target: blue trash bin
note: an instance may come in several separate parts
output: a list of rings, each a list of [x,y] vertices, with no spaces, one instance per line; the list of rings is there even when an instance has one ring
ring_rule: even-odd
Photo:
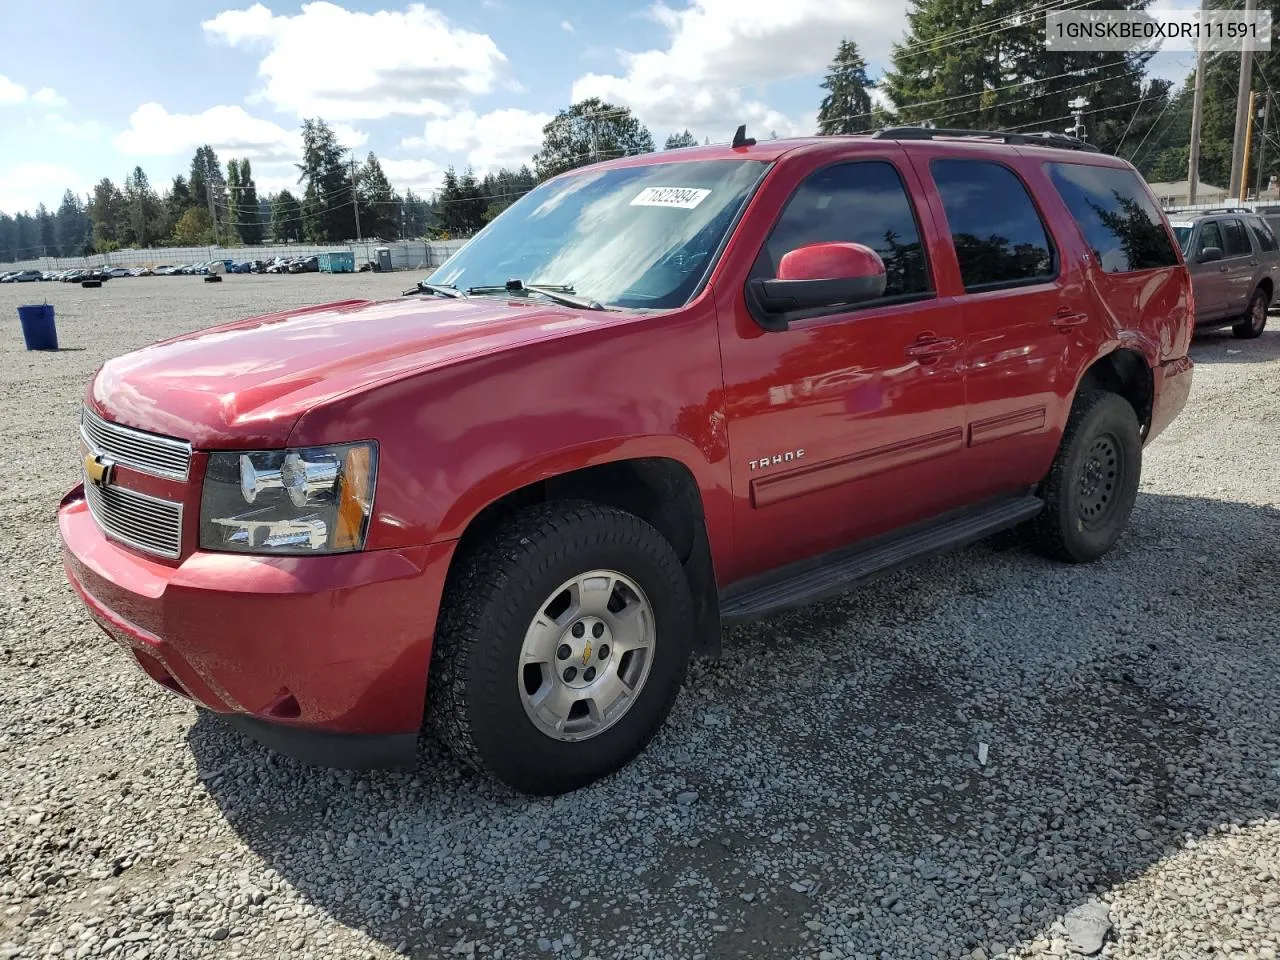
[[[54,306],[47,304],[17,306],[18,313],[27,350],[58,350],[58,344],[56,332]]]

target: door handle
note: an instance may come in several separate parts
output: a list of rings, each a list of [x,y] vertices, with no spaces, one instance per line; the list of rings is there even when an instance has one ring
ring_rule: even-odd
[[[923,363],[934,362],[941,356],[957,349],[958,343],[955,339],[934,337],[926,334],[921,336],[906,348],[906,355]]]
[[[1073,312],[1064,308],[1057,313],[1050,321],[1051,325],[1063,332],[1070,329],[1081,326],[1087,323],[1089,319],[1087,314],[1080,312]]]

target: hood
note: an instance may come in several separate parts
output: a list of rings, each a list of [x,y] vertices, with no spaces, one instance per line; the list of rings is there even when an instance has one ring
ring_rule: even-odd
[[[186,439],[197,449],[282,446],[300,415],[318,405],[369,386],[577,329],[609,325],[621,319],[618,313],[583,311],[530,300],[407,297],[386,301],[351,300],[281,312],[209,328],[163,341],[108,361],[90,384],[88,399],[108,419],[143,430]]]

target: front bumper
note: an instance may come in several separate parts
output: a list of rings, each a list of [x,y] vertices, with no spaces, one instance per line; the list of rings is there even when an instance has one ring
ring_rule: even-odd
[[[265,557],[196,551],[175,565],[150,558],[105,538],[88,511],[81,484],[64,497],[58,512],[65,570],[69,580],[99,626],[127,650],[150,677],[165,688],[231,720],[238,729],[273,748],[307,762],[340,767],[388,766],[412,762],[422,721],[432,636],[453,542],[414,548],[316,557]]]

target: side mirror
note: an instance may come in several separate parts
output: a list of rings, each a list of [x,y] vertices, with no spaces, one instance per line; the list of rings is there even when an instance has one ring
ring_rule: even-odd
[[[1205,263],[1223,260],[1223,252],[1221,248],[1210,246],[1202,249],[1197,258],[1197,262]]]
[[[879,255],[870,247],[857,243],[829,242],[806,245],[790,251],[781,258],[775,279],[756,278],[749,283],[757,318],[766,329],[776,330],[787,329],[787,313],[862,302],[883,296],[887,281],[885,265]]]

